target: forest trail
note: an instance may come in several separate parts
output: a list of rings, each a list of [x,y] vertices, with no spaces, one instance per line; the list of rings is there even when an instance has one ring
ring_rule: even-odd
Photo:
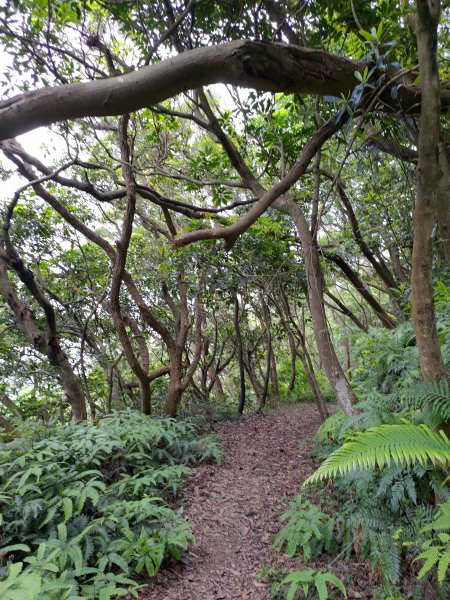
[[[274,534],[280,527],[279,516],[281,503],[295,496],[302,482],[313,472],[315,465],[309,455],[311,439],[320,423],[315,406],[302,404],[283,408],[265,415],[253,415],[224,424],[218,431],[226,457],[221,465],[207,465],[195,469],[187,486],[181,494],[180,502],[185,508],[185,516],[193,524],[196,542],[180,563],[159,573],[154,584],[140,592],[140,600],[267,600],[269,596],[265,584],[256,579],[261,567],[281,565],[287,561],[270,547]]]

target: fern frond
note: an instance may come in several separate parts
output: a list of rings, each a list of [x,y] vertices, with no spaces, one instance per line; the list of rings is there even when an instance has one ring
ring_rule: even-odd
[[[450,464],[450,441],[442,431],[438,435],[425,425],[414,425],[409,423],[400,425],[383,425],[373,428],[361,433],[332,453],[310,478],[306,480],[304,485],[317,481],[345,474],[360,469],[381,468],[386,465],[394,464],[398,466],[405,465],[419,464],[423,466],[430,462],[434,465],[445,467]]]
[[[411,392],[412,400],[416,402],[421,409],[429,408],[433,414],[442,422],[450,419],[450,388],[446,379],[438,381],[419,382]]]

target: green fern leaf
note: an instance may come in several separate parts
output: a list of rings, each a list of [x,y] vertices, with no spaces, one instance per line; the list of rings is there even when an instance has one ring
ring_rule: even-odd
[[[438,583],[443,583],[445,579],[447,571],[449,567],[450,563],[450,545],[447,551],[443,553],[440,557],[437,570],[438,578]]]
[[[346,443],[331,454],[313,475],[305,481],[304,485],[361,469],[381,468],[392,463],[398,466],[416,464],[424,466],[429,462],[436,466],[447,467],[450,463],[450,442],[443,432],[436,434],[425,425],[415,425],[408,423],[400,425],[383,425],[368,430],[359,434],[352,440]]]
[[[65,523],[71,519],[73,512],[73,504],[71,499],[65,496],[62,500],[62,506],[64,513],[64,521]]]
[[[419,555],[415,560],[424,559],[425,561],[418,574],[419,579],[424,577],[433,567],[438,561],[440,557],[440,551],[439,547],[432,546],[427,550]]]
[[[347,598],[347,594],[346,589],[343,583],[337,576],[330,572],[324,572],[320,574],[320,578],[324,581],[329,583],[333,585],[337,588],[338,588],[345,598]]]
[[[428,407],[434,415],[439,418],[440,421],[447,421],[450,417],[450,388],[446,379],[439,381],[419,382],[411,392],[412,399],[423,409]]]

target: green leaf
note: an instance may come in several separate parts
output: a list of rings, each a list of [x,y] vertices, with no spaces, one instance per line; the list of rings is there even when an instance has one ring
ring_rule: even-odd
[[[337,576],[330,572],[325,572],[321,574],[321,576],[324,580],[330,583],[339,589],[344,596],[345,597],[347,597],[347,594],[346,589],[343,583]]]
[[[328,598],[328,590],[327,588],[325,579],[319,575],[315,578],[315,584],[316,588],[319,598],[319,600],[327,600]]]
[[[372,469],[376,467],[381,468],[387,465],[394,464],[398,466],[417,464],[424,466],[429,462],[436,466],[444,468],[450,465],[450,442],[443,432],[437,434],[429,429],[426,425],[415,425],[409,423],[402,425],[382,425],[357,434],[354,439],[346,443],[331,454],[313,475],[306,480],[304,486],[316,481],[343,475],[359,469]]]
[[[62,500],[62,506],[64,514],[64,521],[65,523],[71,519],[73,514],[73,504],[71,499],[65,496]]]
[[[67,529],[65,524],[63,523],[58,523],[57,526],[58,538],[59,540],[64,542],[67,541]]]
[[[14,544],[0,548],[0,553],[3,554],[7,554],[14,551],[30,552],[31,550],[29,546],[24,544]]]
[[[359,30],[359,34],[367,40],[367,41],[372,42],[372,43],[377,41],[376,36],[365,30],[361,29]]]

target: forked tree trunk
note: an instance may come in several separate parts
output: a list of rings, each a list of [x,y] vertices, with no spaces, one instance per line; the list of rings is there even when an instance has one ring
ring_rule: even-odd
[[[191,327],[189,322],[187,296],[187,288],[184,277],[184,273],[179,275],[179,287],[180,301],[177,308],[172,299],[169,299],[169,305],[175,308],[173,310],[175,320],[176,340],[169,348],[170,365],[169,368],[169,385],[163,411],[166,415],[175,418],[184,393],[187,388],[191,383],[201,357],[202,341],[201,334],[202,330],[201,326],[204,319],[203,310],[198,299],[195,300],[195,343],[193,356],[189,365],[183,365],[183,354],[185,350],[188,333]],[[184,367],[186,369],[184,374],[183,372]]]
[[[258,405],[260,404],[263,391],[263,387],[259,381],[256,372],[255,366],[252,357],[252,351],[249,350],[247,354],[247,363],[244,363],[248,375],[253,388]]]
[[[212,383],[212,390],[214,393],[216,397],[219,402],[224,402],[225,400],[225,394],[220,376],[212,371],[210,372],[210,376]]]

